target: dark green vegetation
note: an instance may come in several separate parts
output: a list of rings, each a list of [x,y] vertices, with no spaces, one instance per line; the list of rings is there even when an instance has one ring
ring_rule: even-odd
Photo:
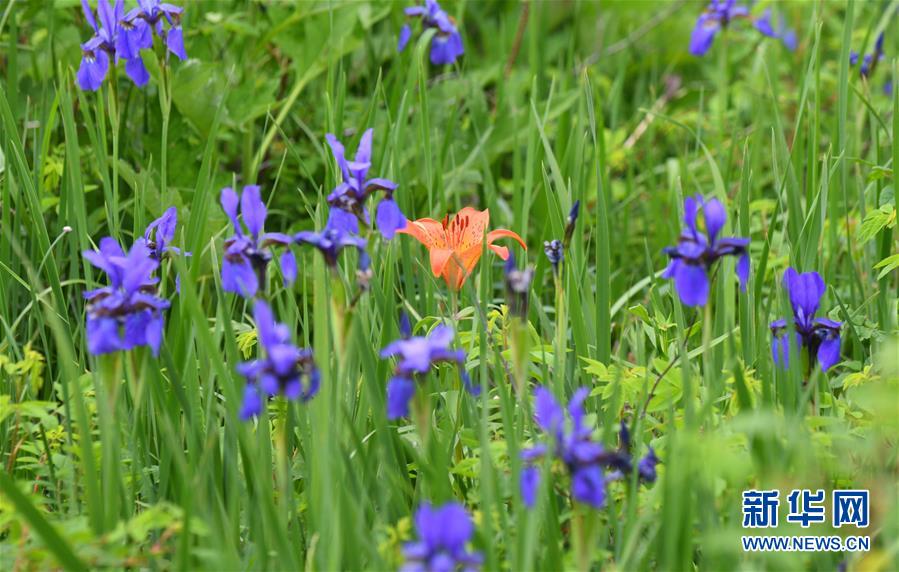
[[[77,2],[8,1],[0,6],[0,420],[0,567],[4,570],[95,567],[173,569],[394,569],[403,543],[414,536],[410,515],[421,502],[463,501],[478,525],[473,547],[483,552],[487,569],[834,569],[842,560],[865,569],[895,570],[899,545],[896,436],[899,432],[898,266],[893,164],[899,163],[899,91],[887,97],[882,85],[897,74],[896,24],[878,2],[777,3],[800,38],[796,53],[744,26],[720,36],[704,59],[687,54],[688,37],[702,5],[659,2],[447,2],[466,44],[459,66],[433,67],[423,43],[395,53],[404,4],[376,2],[318,3],[190,2],[184,15],[186,62],[145,57],[152,79],[140,90],[119,73],[94,94],[76,89],[74,77],[89,30]],[[457,297],[431,275],[425,249],[408,237],[371,238],[372,286],[339,325],[329,300],[355,295],[355,261],[342,259],[340,278],[331,278],[317,252],[298,249],[298,284],[285,290],[276,270],[269,273],[268,297],[299,345],[312,347],[323,375],[321,392],[308,405],[273,399],[259,423],[237,421],[244,383],[234,366],[258,352],[250,304],[220,288],[222,239],[232,233],[218,202],[220,188],[258,182],[271,212],[265,230],[290,233],[322,228],[327,217],[326,197],[340,177],[323,137],[336,132],[352,149],[367,126],[375,128],[373,168],[400,185],[395,197],[409,218],[437,218],[468,205],[490,209],[492,225],[517,231],[531,247],[525,257],[536,267],[526,331],[512,332],[499,260],[488,251]],[[555,475],[556,489],[528,511],[518,495],[519,451],[537,439],[530,395],[517,395],[507,369],[512,334],[528,340],[527,378],[570,396],[577,386],[592,389],[586,406],[598,440],[615,448],[619,419],[629,423],[639,452],[652,445],[661,459],[657,483],[611,482],[604,510],[572,506],[563,470]],[[107,234],[128,245],[170,204],[179,208],[176,244],[194,255],[164,262],[162,289],[172,302],[159,358],[144,349],[98,357],[86,353],[83,291],[106,282],[80,255]],[[794,489],[871,489],[871,553],[744,554],[740,493],[752,488]],[[747,292],[741,294],[729,259],[717,274],[706,311],[684,307],[661,272],[680,231],[684,196],[717,196],[729,210],[727,235],[751,237],[752,270]],[[398,335],[399,311],[408,311],[418,334],[450,317],[471,376],[486,388],[477,399],[461,391],[455,369],[444,367],[422,384],[432,413],[424,422],[386,420],[384,391],[394,365],[377,354]],[[821,273],[828,286],[820,313],[843,323],[841,362],[829,371],[774,368],[768,322],[791,312],[779,280],[787,266]],[[579,198],[582,210],[558,285],[542,252],[543,241],[562,236],[568,209]],[[849,63],[850,49],[869,51],[881,29],[887,29],[886,56],[866,82]],[[860,531],[782,524],[775,534],[855,534]]]

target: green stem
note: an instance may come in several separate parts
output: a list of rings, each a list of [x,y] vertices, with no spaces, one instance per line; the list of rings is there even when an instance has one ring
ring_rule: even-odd
[[[109,208],[109,223],[111,227],[111,232],[113,236],[118,236],[120,228],[118,207],[119,203],[119,196],[118,189],[119,185],[118,170],[119,146],[119,126],[120,120],[117,102],[117,83],[116,66],[112,66],[111,75],[110,80],[108,84],[107,97],[110,125],[112,136],[112,203]]]
[[[530,338],[528,334],[528,322],[519,316],[512,316],[509,328],[510,334],[509,344],[512,355],[512,366],[513,380],[515,384],[515,389],[521,399],[525,399],[527,379],[529,346]]]
[[[160,195],[164,204],[169,204],[169,200],[167,188],[167,157],[168,137],[170,114],[172,98],[171,93],[171,88],[166,63],[164,58],[160,59],[161,81],[161,85],[159,91],[159,95],[162,120],[162,127],[160,157],[161,158],[160,173]]]
[[[591,539],[592,520],[589,507],[574,501],[572,521],[572,541],[574,545],[578,571],[587,572],[590,570],[592,550],[593,543]]]
[[[707,403],[713,403],[718,396],[718,377],[713,370],[714,366],[714,361],[712,357],[711,343],[713,326],[712,311],[712,305],[711,300],[704,307],[702,347],[704,377],[707,393]]]
[[[557,397],[561,398],[564,394],[564,363],[566,347],[567,319],[567,309],[564,289],[561,276],[562,268],[558,272],[554,274],[554,278],[556,293],[556,317],[555,332],[554,365],[554,386]]]
[[[419,386],[415,392],[413,399],[413,406],[412,413],[421,441],[423,454],[427,455],[428,449],[430,410],[430,404],[428,392],[427,381]]]

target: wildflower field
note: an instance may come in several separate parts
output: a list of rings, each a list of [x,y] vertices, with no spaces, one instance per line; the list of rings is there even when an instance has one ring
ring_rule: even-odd
[[[712,570],[899,570],[899,238],[893,168],[899,161],[899,66],[895,2],[855,1],[409,1],[5,0],[0,12],[0,570]],[[787,537],[781,548],[752,542]]]

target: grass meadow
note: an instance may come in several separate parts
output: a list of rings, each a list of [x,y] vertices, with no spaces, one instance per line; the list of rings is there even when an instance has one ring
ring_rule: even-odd
[[[899,260],[893,166],[899,162],[897,2],[843,0],[715,5],[681,1],[444,1],[438,13],[407,13],[415,2],[173,0],[179,8],[127,0],[123,12],[69,0],[5,0],[0,9],[0,570],[175,570],[899,570]],[[745,551],[740,538],[749,534],[869,536],[870,550]],[[833,526],[830,499],[835,490],[870,491],[869,526]],[[745,529],[744,491],[778,491],[780,523],[766,531]],[[826,521],[806,527],[786,519],[793,489],[825,490]],[[241,197],[239,218],[223,209],[227,187]],[[328,234],[342,208],[355,232]],[[178,221],[144,230],[174,206]],[[790,267],[803,274],[803,286],[784,286]],[[489,210],[489,221],[457,213]],[[398,52],[404,24],[412,35]],[[343,159],[327,133],[344,143]]]

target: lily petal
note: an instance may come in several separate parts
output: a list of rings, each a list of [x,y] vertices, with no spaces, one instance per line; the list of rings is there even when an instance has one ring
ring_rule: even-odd
[[[408,221],[404,228],[397,230],[397,233],[410,235],[429,249],[438,248],[447,248],[447,242],[445,233],[442,224],[438,221],[428,218],[424,218],[414,221]]]
[[[527,245],[517,233],[506,229],[496,229],[488,233],[486,237],[489,246],[493,244],[491,243],[500,238],[511,238],[515,240],[527,251]],[[504,260],[508,257],[500,255]]]

